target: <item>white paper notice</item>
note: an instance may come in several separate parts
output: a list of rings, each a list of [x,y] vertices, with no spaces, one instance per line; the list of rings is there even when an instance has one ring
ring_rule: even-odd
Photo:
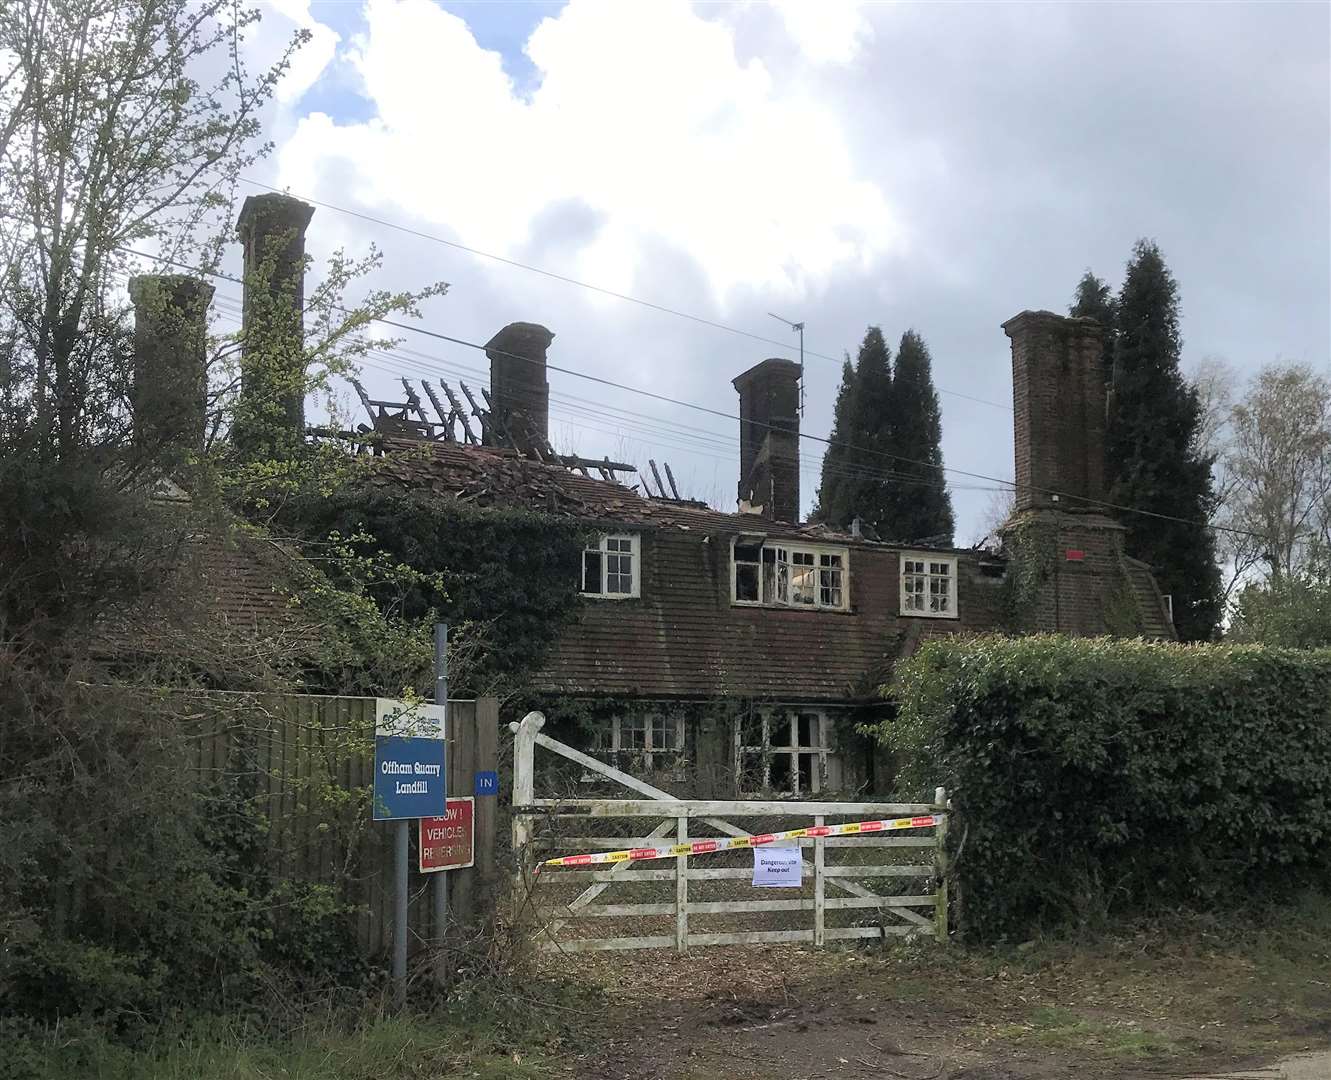
[[[802,878],[802,863],[798,846],[787,846],[766,845],[752,848],[754,859],[754,867],[752,883],[754,887],[800,887]]]

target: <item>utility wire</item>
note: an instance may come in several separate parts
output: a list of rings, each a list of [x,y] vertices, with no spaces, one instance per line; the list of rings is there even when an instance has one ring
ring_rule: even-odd
[[[543,366],[547,369],[713,416],[790,434],[788,429],[750,419],[745,421],[738,415],[577,370],[546,362]],[[1134,507],[1030,484],[1029,490],[1080,503],[1089,507],[1119,511],[1150,518],[1267,540],[1265,535],[1256,532]],[[945,472],[1014,489],[1018,486],[1012,481],[952,466],[939,465],[800,431],[797,437],[825,445],[928,469],[940,469]],[[426,328],[380,317],[373,320],[387,326],[454,344],[535,364],[533,358],[487,346]],[[217,271],[204,269],[161,256],[112,245],[115,250],[192,272],[244,285],[243,280]],[[329,303],[330,308],[348,315],[353,313],[342,306]]]
[[[702,325],[777,347],[788,353],[796,350],[790,344],[694,314],[613,290],[479,249],[404,225],[358,211],[321,201],[305,195],[292,196],[310,204],[409,235],[542,276]],[[944,388],[937,388],[937,392],[1011,412],[1011,406]],[[291,195],[288,191],[240,176],[241,183],[270,192]],[[806,349],[803,354],[841,365],[844,359]]]
[[[733,464],[738,456],[732,437],[709,429],[698,428],[574,395],[550,391],[551,415],[580,428],[611,436],[626,437],[625,429],[649,436],[655,444]],[[398,347],[392,350],[370,349],[362,363],[367,368],[387,375],[424,377],[442,371],[455,377],[488,379],[488,373],[482,369]],[[913,486],[943,488],[949,486],[945,482],[894,470],[876,470],[860,464],[824,462],[820,474],[872,482],[889,482]],[[235,298],[219,292],[214,298],[221,313],[238,320],[243,310]],[[801,475],[817,480],[820,465],[806,457],[801,462]],[[509,394],[512,399],[521,405],[536,406],[541,402],[537,396],[518,391]],[[1010,491],[1010,481],[1007,487],[952,484],[954,490]],[[615,430],[576,421],[570,418],[597,420],[615,425]],[[617,413],[642,419],[628,421]],[[682,445],[677,439],[686,439],[692,445]]]

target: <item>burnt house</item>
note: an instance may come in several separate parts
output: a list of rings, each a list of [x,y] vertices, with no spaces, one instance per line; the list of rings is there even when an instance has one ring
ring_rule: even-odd
[[[766,359],[735,376],[740,466],[733,513],[682,497],[668,468],[644,476],[625,463],[559,454],[549,445],[547,355],[555,336],[537,323],[512,323],[487,344],[489,388],[403,380],[404,400],[376,400],[355,385],[371,421],[362,440],[383,456],[378,481],[483,506],[524,508],[577,521],[589,537],[579,572],[582,608],[529,681],[531,696],[549,712],[570,701],[594,718],[588,738],[598,752],[653,781],[716,797],[750,793],[807,794],[866,789],[881,781],[873,751],[854,730],[883,706],[876,692],[895,664],[932,636],[995,631],[1174,637],[1167,604],[1148,567],[1124,553],[1124,530],[1103,505],[1105,398],[1100,328],[1094,321],[1026,310],[1002,325],[1012,347],[1016,504],[996,550],[943,548],[898,543],[800,521],[799,366],[785,359]],[[310,210],[283,195],[250,199],[241,221],[248,265],[265,244],[299,244]],[[299,297],[302,261],[280,259],[281,297]],[[290,336],[292,358],[298,356],[299,318],[278,320],[276,334]],[[197,379],[185,373],[180,409],[194,416]],[[265,304],[246,295],[247,318],[264,318]],[[283,403],[294,424],[304,425],[298,410]],[[150,360],[154,334],[139,343]],[[264,388],[242,386],[242,397]]]
[[[441,405],[431,420],[412,388],[406,402],[365,401],[390,459],[383,472],[407,488],[426,484],[437,494],[495,506],[520,506],[578,519],[591,535],[581,566],[582,611],[532,679],[532,695],[548,709],[571,698],[593,708],[593,748],[633,772],[710,797],[752,793],[803,794],[866,789],[875,785],[875,754],[854,729],[882,706],[875,692],[894,664],[929,637],[970,632],[1036,631],[1173,637],[1167,608],[1148,567],[1123,553],[1123,528],[1103,511],[1104,392],[1098,324],[1044,312],[1023,312],[1003,326],[1012,343],[1018,499],[999,551],[898,544],[800,522],[798,364],[767,359],[732,380],[738,397],[740,464],[736,512],[724,512],[685,498],[652,467],[652,478],[627,477],[629,465],[559,455],[549,446],[545,362],[553,334],[530,323],[507,326],[490,342],[493,393],[467,394],[483,432],[476,437],[459,409]],[[1009,567],[1018,549],[1038,544],[1045,573],[1029,582],[1021,609],[1014,612]]]

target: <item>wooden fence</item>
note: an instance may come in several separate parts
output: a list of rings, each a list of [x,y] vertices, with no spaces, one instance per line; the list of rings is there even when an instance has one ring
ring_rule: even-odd
[[[203,782],[234,777],[265,809],[269,820],[271,869],[278,879],[326,884],[360,909],[357,931],[363,953],[380,957],[391,948],[393,872],[392,824],[370,821],[375,699],[306,695],[274,696],[210,694],[191,699],[187,712],[195,726],[190,764]],[[499,722],[495,698],[449,702],[447,738],[447,786],[452,795],[473,795],[475,772],[496,770]],[[475,799],[475,866],[449,872],[449,928],[474,928],[489,923],[495,901],[497,796]],[[414,952],[433,939],[430,875],[415,872],[416,842],[413,830],[409,948]]]

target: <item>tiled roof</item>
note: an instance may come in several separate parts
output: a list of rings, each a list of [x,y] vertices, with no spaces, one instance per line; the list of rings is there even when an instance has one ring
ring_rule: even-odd
[[[299,556],[266,539],[250,535],[238,525],[223,521],[192,525],[182,542],[175,564],[165,568],[159,586],[131,608],[108,614],[96,630],[96,651],[105,656],[172,656],[191,662],[204,659],[212,648],[260,645],[268,660],[308,658],[315,653],[321,637],[320,629],[292,600],[309,571]],[[179,500],[182,515],[189,513],[187,500]]]
[[[432,492],[486,507],[520,507],[641,533],[641,596],[631,599],[587,599],[575,624],[564,630],[532,684],[537,692],[625,696],[705,698],[722,695],[787,700],[845,702],[873,692],[865,677],[881,673],[925,637],[998,626],[998,596],[994,583],[978,571],[983,552],[957,552],[963,620],[901,618],[898,609],[899,554],[903,546],[872,541],[817,526],[773,522],[756,515],[720,512],[699,503],[648,498],[621,484],[572,472],[562,466],[530,460],[512,451],[446,443],[390,440],[374,482]],[[729,538],[746,533],[777,539],[843,545],[849,549],[850,610],[841,613],[732,604]]]
[[[622,484],[579,474],[564,467],[529,459],[512,450],[449,443],[390,438],[384,442],[385,452],[374,482],[414,489],[424,488],[480,506],[518,507],[599,524],[620,524],[629,526],[731,534],[749,532],[769,537],[844,544],[877,543],[817,524],[777,523],[755,514],[725,513],[698,501],[649,498]],[[884,546],[917,550],[957,550],[888,543]]]

